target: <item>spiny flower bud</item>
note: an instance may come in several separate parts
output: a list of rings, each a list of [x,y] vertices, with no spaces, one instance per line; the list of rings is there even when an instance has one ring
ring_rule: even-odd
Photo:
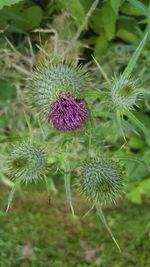
[[[83,164],[82,169],[80,183],[80,188],[83,193],[92,201],[95,203],[97,202],[101,202],[101,203],[109,201],[114,201],[117,195],[121,192],[123,184],[122,183],[122,172],[121,172],[119,164],[111,159],[103,158],[94,158],[87,161]]]
[[[7,163],[8,165],[8,173],[12,179],[20,179],[20,181],[27,183],[33,181],[37,181],[42,176],[46,166],[45,158],[45,154],[42,148],[36,145],[35,145],[28,143],[22,143],[16,147],[14,147],[13,151],[12,151]]]
[[[115,106],[119,108],[125,108],[132,109],[132,108],[136,103],[137,98],[140,93],[139,87],[138,89],[137,86],[137,81],[138,80],[134,81],[130,79],[124,79],[120,77],[120,80],[119,78],[115,78],[110,86],[110,92],[111,98]]]
[[[83,126],[88,116],[88,113],[85,106],[85,102],[81,99],[78,99],[78,94],[88,87],[89,83],[89,77],[87,72],[85,68],[81,67],[75,67],[72,65],[68,65],[65,63],[51,63],[42,65],[34,72],[33,77],[32,102],[39,110],[40,114],[51,123],[52,123],[53,127],[60,131],[75,130]]]

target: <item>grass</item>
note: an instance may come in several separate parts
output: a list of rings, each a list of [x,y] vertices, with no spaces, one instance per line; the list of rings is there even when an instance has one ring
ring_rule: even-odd
[[[118,242],[123,251],[120,255],[113,242],[93,210],[87,217],[83,216],[90,207],[84,199],[77,195],[74,196],[74,208],[78,216],[74,218],[71,214],[67,204],[64,192],[60,189],[58,194],[52,197],[49,205],[47,195],[43,192],[37,192],[28,190],[30,192],[22,191],[17,193],[10,210],[7,215],[1,216],[0,223],[0,241],[1,261],[0,266],[5,267],[26,267],[30,266],[35,267],[49,267],[92,266],[100,266],[109,267],[113,266],[122,267],[127,266],[146,267],[150,266],[149,251],[149,243],[148,239],[149,231],[149,208],[147,204],[139,205],[131,204],[126,200],[122,200],[116,208],[112,208],[105,210],[105,214]],[[8,195],[8,189],[1,185],[1,208],[4,209],[5,200]]]

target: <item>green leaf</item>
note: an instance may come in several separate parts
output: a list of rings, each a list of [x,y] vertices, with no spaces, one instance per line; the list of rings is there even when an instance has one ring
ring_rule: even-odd
[[[124,41],[131,43],[137,43],[137,39],[138,40],[136,36],[137,35],[135,35],[127,30],[125,29],[119,29],[116,34],[116,36],[123,40]]]
[[[147,129],[149,129],[150,121],[150,116],[142,112],[136,112],[136,116],[141,122],[142,120],[142,122]],[[149,136],[146,136],[146,142],[150,147],[150,140]]]
[[[142,140],[140,136],[135,133],[133,133],[128,143],[129,146],[134,149],[141,149],[145,144],[144,140]]]
[[[125,160],[129,163],[127,164],[126,165],[126,172],[128,176],[132,180],[138,181],[145,177],[149,175],[150,171],[149,164],[150,152],[149,148],[147,148],[144,146],[140,151],[137,155],[136,153],[136,157],[135,159],[135,154],[130,152],[132,154],[126,157],[128,158],[120,158],[120,160]]]
[[[147,128],[146,128],[144,124],[140,121],[139,120],[133,113],[126,109],[124,113],[124,114],[128,116],[128,117],[138,128],[142,130],[144,134],[150,137],[150,130]]]
[[[20,183],[20,180],[18,180],[14,185],[11,190],[9,194],[7,208],[6,209],[6,213],[7,213],[10,207],[12,201],[17,188]]]
[[[0,139],[0,143],[6,143],[18,141],[23,141],[27,139],[29,137],[25,136],[11,136],[4,138]]]
[[[1,9],[5,6],[9,6],[13,5],[22,1],[23,0],[0,0],[0,9]]]
[[[128,0],[128,2],[132,4],[132,5],[136,7],[136,9],[140,10],[141,14],[145,15],[146,17],[148,15],[148,11],[147,8],[141,1],[137,0]]]
[[[72,204],[71,190],[70,177],[71,179],[70,169],[70,165],[68,161],[66,160],[64,160],[64,172],[65,170],[64,176],[65,188],[66,196],[69,206],[70,204],[70,208],[73,216],[74,214],[75,216],[74,211]]]
[[[71,6],[70,9],[72,17],[74,18],[77,26],[78,27],[81,25],[85,17],[85,12],[83,7],[80,1],[81,0],[72,0]]]
[[[49,200],[50,198],[50,191],[53,191],[54,194],[58,193],[57,192],[57,190],[54,183],[52,178],[44,176],[45,183],[47,192],[48,192]]]
[[[93,56],[93,58],[97,66],[105,80],[109,83],[110,83],[110,79],[108,77],[106,73],[101,66]]]
[[[147,39],[148,33],[146,33],[146,34],[135,51],[134,52],[129,62],[122,75],[122,79],[127,79],[130,75],[140,55],[142,50],[143,49]]]
[[[108,41],[106,37],[105,33],[103,33],[98,37],[96,38],[94,52],[94,56],[98,62],[99,60],[100,62],[100,59],[103,54],[106,50],[108,46]]]
[[[150,116],[140,111],[138,111],[137,113],[136,111],[136,116],[141,122],[142,120],[142,122],[146,128],[149,128],[150,124]]]
[[[137,31],[136,33],[136,27],[138,27],[136,19],[135,19],[132,17],[124,16],[120,16],[118,21],[117,26],[118,30],[117,31],[116,36],[120,38],[124,41],[131,43],[138,43],[138,39],[136,35]]]
[[[106,35],[108,39],[109,40],[113,39],[115,36],[116,25],[117,17],[116,13],[114,11],[109,3],[107,3],[103,6],[102,11],[102,17],[103,25]]]
[[[33,132],[32,125],[31,124],[29,115],[24,111],[24,115],[29,131],[31,140],[34,139],[33,136]]]
[[[100,35],[100,33],[104,31],[103,26],[102,14],[102,10],[101,10],[97,8],[93,13],[91,16],[90,21],[90,26],[94,31],[96,33],[99,35]]]
[[[120,8],[124,1],[125,0],[110,0],[110,4],[112,8],[116,14],[117,16],[118,14],[119,8]]]
[[[81,3],[86,13],[88,12],[93,2],[93,0],[80,0]]]
[[[69,11],[71,15],[75,21],[77,27],[79,27],[82,23],[84,19],[86,14],[85,11],[84,7],[83,6],[82,0],[58,0],[58,6],[60,6],[62,8],[68,9],[66,10]]]
[[[7,178],[1,173],[1,181],[7,186],[12,188],[14,186],[14,182],[13,182]]]
[[[96,203],[95,206],[98,214],[102,222],[106,228],[112,239],[116,245],[119,251],[121,252],[121,250],[112,232],[110,228],[109,227],[104,214],[99,203]]]
[[[126,140],[123,128],[122,127],[122,122],[121,113],[119,109],[117,109],[116,112],[116,121],[118,130],[118,134],[119,132],[120,134],[124,139],[126,143]]]
[[[127,194],[127,198],[128,198],[133,202],[139,204],[142,202],[141,194],[139,192],[137,188],[135,189],[129,193]]]
[[[122,6],[120,10],[121,10],[121,12],[127,15],[138,16],[143,15],[143,9],[141,10],[142,9],[138,7],[134,5],[134,7],[132,4],[125,2]]]
[[[66,8],[66,10],[69,6],[70,8],[70,4],[72,0],[71,1],[69,0],[58,0],[57,3],[58,1],[58,6],[61,8]]]
[[[31,6],[24,10],[21,14],[22,18],[26,20],[26,22],[18,24],[19,27],[20,25],[20,28],[26,31],[32,30],[33,29],[37,27],[39,27],[40,24],[42,19],[42,13],[43,13],[41,8],[37,5],[32,5],[34,6]]]
[[[6,129],[8,125],[9,121],[9,116],[6,114],[2,114],[0,117],[0,129]],[[5,133],[2,131],[0,131],[0,135],[3,135]]]
[[[15,97],[16,95],[16,91],[15,86],[11,85],[11,82],[8,82],[4,80],[0,80],[0,99],[4,100],[6,99],[10,99],[11,97]]]
[[[83,92],[79,94],[79,97],[82,98],[88,97],[92,97],[96,99],[100,99],[108,97],[106,93],[107,92],[97,91],[99,92],[95,91],[91,91],[93,92]]]
[[[150,196],[150,178],[148,178],[140,182],[138,186],[133,190],[127,194],[127,197],[132,201],[136,203],[139,203],[139,205],[142,201],[142,195],[146,195]]]

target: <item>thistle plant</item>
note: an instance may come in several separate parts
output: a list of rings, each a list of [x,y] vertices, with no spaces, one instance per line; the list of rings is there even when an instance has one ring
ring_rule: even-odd
[[[45,154],[43,148],[39,147],[39,146],[28,143],[23,142],[17,146],[14,146],[14,147],[9,158],[7,162],[7,171],[10,177],[11,178],[17,180],[26,184],[33,181],[36,182],[41,178],[44,172],[46,167]]]
[[[86,100],[80,97],[84,95],[84,91],[90,87],[90,81],[89,74],[85,67],[76,67],[65,62],[50,62],[42,64],[36,68],[32,75],[32,87],[30,95],[32,106],[36,108],[43,119],[49,123],[56,129],[61,132],[72,131],[79,129],[84,126],[89,116],[86,105]],[[114,202],[121,195],[123,187],[123,178],[124,174],[119,162],[110,158],[100,157],[88,159],[81,167],[81,176],[79,184],[80,189],[96,208],[99,216],[118,248],[120,250],[119,246],[110,229],[107,223],[101,207],[103,203]],[[146,41],[146,35],[136,50],[124,72],[117,77],[109,79],[96,60],[95,61],[98,67],[107,81],[107,87],[110,91],[105,94],[111,103],[116,115],[119,125],[123,115],[126,115],[145,133],[150,135],[149,131],[145,127],[135,116],[132,111],[141,93],[141,91],[138,85],[138,81],[131,78],[131,73],[141,51]],[[10,194],[7,209],[8,210],[14,194],[17,184],[22,182],[26,184],[33,181],[36,182],[44,176],[48,193],[49,193],[49,182],[44,175],[46,168],[46,162],[44,150],[40,147],[30,142],[24,142],[14,147],[7,162],[8,167],[7,170],[10,178],[15,179],[15,184]],[[76,154],[72,153],[73,148],[73,144],[79,145],[79,151],[84,150],[83,155],[87,152],[87,146],[85,150],[83,145],[87,145],[87,139],[89,147],[92,146],[92,153],[98,154],[94,150],[96,146],[93,142],[97,139],[95,138],[91,141],[91,136],[83,140],[85,136],[71,144],[62,134],[61,139],[61,150],[58,143],[58,153],[56,150],[56,142],[55,147],[52,151],[54,157],[54,161],[60,161],[60,168],[64,175],[64,181],[67,200],[74,216],[74,210],[72,205],[71,188],[71,172],[75,165],[71,166],[70,161],[77,158]],[[86,92],[85,95],[94,96],[95,100],[102,97],[101,92]],[[32,140],[34,140],[32,128],[28,119],[27,123]],[[65,142],[67,144],[63,151],[62,146]],[[95,128],[93,127],[93,133],[94,135]],[[69,150],[65,149],[69,145]],[[95,117],[97,112],[93,113]],[[46,139],[44,135],[44,143]]]
[[[37,67],[37,70],[33,74],[33,84],[31,94],[32,101],[32,105],[37,107],[40,114],[45,119],[50,123],[59,131],[70,131],[75,130],[82,127],[85,123],[88,117],[88,113],[86,107],[85,101],[78,98],[80,92],[89,87],[89,75],[84,67],[76,67],[62,62],[60,63],[54,63],[50,62]]]

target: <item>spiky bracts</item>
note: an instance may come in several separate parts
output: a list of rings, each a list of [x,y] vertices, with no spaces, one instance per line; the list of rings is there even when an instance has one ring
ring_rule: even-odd
[[[14,146],[14,147],[9,158],[7,162],[7,171],[11,179],[21,179],[19,180],[23,182],[26,183],[33,181],[37,182],[36,181],[40,178],[41,178],[43,174],[46,167],[45,156],[45,154],[42,148],[36,145],[34,145],[30,143],[22,143],[17,146]]]
[[[40,114],[47,120],[52,123],[55,128],[62,131],[72,130],[76,129],[81,127],[85,121],[85,117],[87,117],[87,111],[85,107],[84,103],[81,99],[77,99],[80,92],[89,87],[89,76],[86,69],[82,67],[74,67],[73,65],[69,65],[65,63],[48,63],[50,64],[41,65],[33,74],[33,85],[31,97],[32,97],[32,104],[38,108]],[[71,116],[71,112],[73,112],[72,114],[75,127],[73,127]],[[61,120],[65,122],[63,127]],[[55,109],[59,106],[59,111]],[[63,104],[66,102],[67,107]],[[80,120],[80,125],[78,121],[78,120]],[[70,121],[70,127],[68,124]],[[59,112],[61,108],[61,113]],[[64,113],[64,118],[62,117]],[[75,123],[75,118],[77,120]]]
[[[138,87],[138,83],[136,79],[135,81],[132,79],[123,79],[120,75],[120,79],[115,77],[110,85],[110,95],[113,102],[115,106],[119,108],[123,108],[132,109],[133,107],[136,103],[137,99],[140,94],[140,91]]]
[[[80,185],[80,189],[92,202],[97,203],[97,202],[104,203],[108,201],[114,201],[116,197],[120,192],[121,194],[123,184],[122,182],[122,178],[123,176],[119,164],[111,159],[103,158],[92,158],[94,159],[90,159],[83,164],[81,174]]]

